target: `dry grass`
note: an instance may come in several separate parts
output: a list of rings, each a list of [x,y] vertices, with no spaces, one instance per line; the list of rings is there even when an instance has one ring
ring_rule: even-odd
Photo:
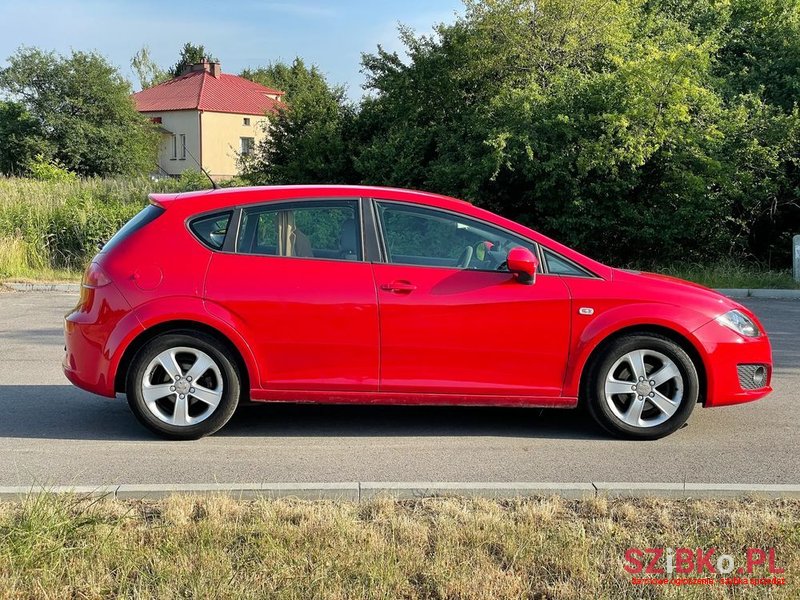
[[[11,598],[417,598],[751,598],[800,596],[800,500],[565,500],[557,497],[498,501],[479,499],[428,499],[404,502],[385,499],[362,504],[324,501],[269,500],[239,501],[226,496],[173,497],[159,502],[121,501],[45,495],[29,497],[25,502],[0,504],[0,597]],[[716,547],[743,562],[745,547],[777,547],[779,562],[786,570],[786,587],[639,587],[622,568],[626,548],[652,546]]]

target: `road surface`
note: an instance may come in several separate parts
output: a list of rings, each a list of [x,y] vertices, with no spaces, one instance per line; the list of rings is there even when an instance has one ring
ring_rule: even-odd
[[[714,409],[696,408],[686,426],[668,438],[652,442],[632,442],[609,439],[579,412],[538,409],[281,405],[245,406],[220,433],[196,442],[166,442],[155,438],[137,424],[122,396],[113,401],[71,387],[60,370],[63,347],[61,318],[75,302],[74,294],[0,292],[0,486],[216,483],[387,481],[546,482],[655,482],[800,484],[800,300],[750,300],[745,302],[761,317],[773,341],[775,362],[774,395],[755,403]]]

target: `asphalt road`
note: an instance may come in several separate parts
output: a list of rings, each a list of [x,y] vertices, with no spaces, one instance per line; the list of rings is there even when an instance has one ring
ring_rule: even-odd
[[[0,293],[0,485],[63,485],[375,481],[656,482],[800,484],[800,300],[750,300],[745,302],[761,317],[773,341],[776,368],[773,395],[756,403],[715,409],[696,408],[687,425],[673,435],[655,442],[631,442],[609,439],[578,411],[525,409],[267,405],[242,408],[221,433],[196,442],[164,442],[139,427],[122,397],[107,400],[72,387],[60,371],[63,344],[61,318],[76,301],[72,294]]]

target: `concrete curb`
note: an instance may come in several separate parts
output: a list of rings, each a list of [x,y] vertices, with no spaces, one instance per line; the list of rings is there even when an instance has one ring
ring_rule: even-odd
[[[74,283],[44,283],[22,282],[3,282],[2,285],[11,290],[17,292],[55,293],[71,293],[78,294],[80,291],[80,284]]]
[[[19,500],[29,496],[43,493],[62,494],[68,493],[95,496],[108,496],[121,499],[158,499],[173,495],[227,495],[239,498],[297,498],[307,500],[332,500],[360,502],[382,497],[405,499],[458,496],[492,498],[509,498],[539,496],[559,496],[570,499],[640,497],[697,498],[732,498],[757,496],[775,498],[800,497],[800,485],[772,484],[735,484],[640,482],[579,482],[567,483],[545,482],[337,482],[333,483],[256,483],[152,485],[45,486],[0,486],[0,500]]]

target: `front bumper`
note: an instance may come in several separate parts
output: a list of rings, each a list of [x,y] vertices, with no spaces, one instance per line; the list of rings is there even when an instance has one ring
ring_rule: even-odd
[[[771,383],[773,367],[771,348],[768,337],[764,334],[756,338],[746,338],[721,325],[714,320],[693,332],[704,352],[704,363],[706,368],[707,390],[704,405],[710,407],[729,405],[753,401],[764,397],[772,391]],[[753,389],[746,389],[740,384],[738,365],[765,365],[767,373],[763,386]]]

